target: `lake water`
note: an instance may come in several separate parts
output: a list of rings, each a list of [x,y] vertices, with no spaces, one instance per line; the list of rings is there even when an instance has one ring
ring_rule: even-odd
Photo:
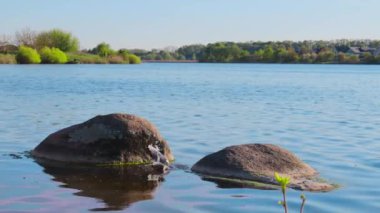
[[[204,64],[144,64],[135,66],[129,65],[4,65],[0,66],[0,212],[79,212],[107,210],[138,212],[283,212],[282,207],[277,204],[281,197],[280,191],[269,191],[239,188],[221,188],[215,183],[206,181],[184,169],[176,169],[170,172],[162,183],[147,188],[128,185],[118,182],[118,174],[110,174],[111,183],[99,181],[91,172],[83,174],[73,171],[62,171],[46,168],[23,156],[18,160],[19,153],[32,149],[49,134],[67,126],[82,122],[96,115],[118,112],[137,114],[153,122],[168,141],[176,158],[176,163],[190,166],[205,155],[230,145],[250,143],[273,143],[290,150],[319,171],[322,177],[332,182],[340,184],[342,188],[326,193],[314,193],[306,192],[307,200],[305,212],[380,212],[380,66],[310,65]],[[300,191],[289,190],[288,198],[291,212],[298,212]]]

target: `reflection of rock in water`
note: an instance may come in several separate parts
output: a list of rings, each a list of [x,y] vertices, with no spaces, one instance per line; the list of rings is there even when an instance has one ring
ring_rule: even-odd
[[[143,200],[152,199],[155,189],[163,179],[162,175],[162,166],[160,169],[159,165],[154,168],[150,166],[137,166],[117,167],[109,168],[89,166],[80,166],[74,165],[64,166],[49,162],[41,162],[37,162],[44,168],[44,172],[54,177],[52,180],[63,183],[61,187],[81,190],[78,192],[74,193],[75,195],[100,199],[106,206],[103,208],[90,209],[94,211],[117,210],[121,210],[127,207],[131,204]]]
[[[279,189],[279,187],[275,185],[267,184],[254,181],[243,180],[227,178],[216,177],[208,176],[201,176],[202,180],[213,182],[220,188],[248,188],[264,190],[270,190]]]

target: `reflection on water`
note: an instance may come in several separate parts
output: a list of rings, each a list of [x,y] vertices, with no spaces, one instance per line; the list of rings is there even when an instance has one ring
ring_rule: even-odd
[[[275,190],[279,188],[278,186],[270,184],[262,183],[253,181],[234,179],[217,177],[205,176],[201,176],[201,180],[209,181],[214,183],[220,188],[230,189],[235,188],[248,188],[264,190]]]
[[[66,188],[77,189],[78,191],[73,195],[94,198],[98,199],[104,203],[104,208],[89,209],[92,211],[98,211],[121,210],[128,207],[131,204],[143,200],[153,199],[155,190],[163,179],[158,170],[156,171],[149,166],[110,167],[112,168],[105,167],[62,165],[56,163],[41,161],[39,159],[38,164],[44,168],[44,172],[52,176],[54,181],[62,183],[59,187]]]

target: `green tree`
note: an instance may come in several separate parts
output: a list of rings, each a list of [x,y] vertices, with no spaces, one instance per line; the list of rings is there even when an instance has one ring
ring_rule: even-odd
[[[67,32],[58,29],[54,29],[52,30],[39,33],[35,39],[35,46],[39,49],[41,49],[46,46],[47,47],[54,47],[59,49],[65,52],[73,52],[78,51],[79,47],[79,40],[72,35],[71,33]]]
[[[129,56],[130,54],[128,50],[124,49],[120,49],[118,52],[118,56],[119,55],[123,58],[124,62],[125,63],[129,63]]]
[[[312,48],[312,44],[310,42],[304,41],[304,43],[303,41],[301,45],[300,43],[300,53],[303,54],[311,54],[313,52]]]
[[[314,63],[317,57],[318,56],[314,53],[305,53],[301,55],[299,61],[303,63]]]
[[[133,54],[130,54],[129,57],[129,63],[132,64],[140,64],[141,62],[141,61],[140,57],[137,56]]]
[[[351,55],[350,57],[349,55],[348,62],[348,63],[352,64],[356,64],[360,62],[359,56],[357,55]]]
[[[295,48],[288,48],[287,53],[287,58],[286,62],[293,63],[297,63],[299,61],[299,57],[298,53],[293,49]]]
[[[276,62],[278,62],[283,63],[286,59],[287,55],[287,51],[286,49],[282,47],[283,48],[279,48],[276,52]]]
[[[207,45],[205,52],[205,56],[204,56],[203,60],[209,62],[223,62],[223,60],[224,56],[222,56],[222,52],[221,50],[225,48],[225,45],[222,43],[214,43],[216,44],[211,44]]]
[[[198,60],[202,58],[203,58],[205,50],[206,47],[204,45],[196,44],[194,45],[190,45],[184,46],[180,48],[176,51],[179,55],[179,58],[185,58],[185,60]]]
[[[16,56],[16,59],[19,64],[39,64],[41,61],[40,55],[38,53],[35,49],[21,45]]]
[[[130,54],[129,50],[125,49],[120,49],[119,51],[118,49],[118,54],[121,55],[125,55]]]
[[[110,46],[110,45],[104,42],[103,42],[99,44],[92,50],[92,53],[96,54],[102,57],[107,57],[115,53],[115,52]]]
[[[343,53],[339,53],[338,56],[338,61],[339,63],[348,64],[355,64],[360,63],[360,59],[358,55],[351,55],[347,54],[349,55]]]
[[[162,56],[163,60],[172,60],[175,58],[167,51],[160,51],[159,55],[160,54]]]
[[[316,60],[318,61],[316,62],[326,63],[330,63],[335,61],[335,53],[330,49],[324,49],[319,52]]]
[[[365,52],[364,54],[363,52],[363,62],[369,64],[374,62],[375,60],[374,56],[369,52]]]
[[[260,50],[255,51],[253,54],[254,61],[261,62],[265,61],[264,60],[264,50],[262,49],[258,49]]]
[[[229,45],[226,50],[227,60],[229,62],[235,62],[239,61],[241,57],[245,55],[245,51],[242,50],[238,45],[234,44],[233,45]]]
[[[341,63],[347,63],[347,58],[346,54],[345,54],[342,52],[341,51],[338,55],[338,62]]]
[[[380,64],[380,55],[374,58],[374,63]]]
[[[240,60],[240,59],[244,54],[243,50],[236,44],[228,43],[217,43],[215,44],[210,44],[206,47],[205,54],[203,60],[203,61],[216,62],[223,62],[221,63],[230,62],[236,62]]]
[[[273,48],[269,45],[264,48],[263,56],[263,60],[266,62],[273,62],[275,58],[274,56],[275,56]]]
[[[64,52],[57,48],[53,48],[45,47],[40,50],[40,54],[42,62],[42,63],[51,64],[62,64],[67,63],[68,60],[67,56]]]

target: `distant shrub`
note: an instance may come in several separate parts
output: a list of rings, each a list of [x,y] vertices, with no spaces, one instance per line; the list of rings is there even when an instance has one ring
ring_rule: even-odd
[[[104,42],[103,42],[99,44],[91,51],[91,52],[98,55],[103,57],[107,57],[114,54],[115,52],[110,46],[110,45]]]
[[[140,57],[137,56],[133,54],[129,54],[128,56],[129,60],[129,63],[132,64],[140,64],[141,62],[141,61]]]
[[[360,60],[359,56],[355,55],[352,55],[348,57],[348,63],[352,64],[356,64],[360,62]]]
[[[15,55],[11,54],[0,54],[0,64],[13,64],[17,63],[16,60],[16,59]]]
[[[106,64],[107,62],[107,60],[106,59],[101,57],[98,55],[88,54],[84,53],[81,53],[77,54],[68,54],[69,61],[67,62],[70,63],[88,64]]]
[[[108,62],[111,64],[125,64],[129,62],[127,61],[125,61],[123,57],[119,55],[112,55],[114,56],[109,56],[108,58]]]
[[[374,62],[380,64],[380,54],[379,56],[375,57]]]
[[[78,50],[79,48],[79,43],[78,39],[74,37],[71,33],[63,31],[59,29],[53,29],[53,30],[42,32],[37,35],[35,39],[35,46],[39,49],[40,49],[46,46],[49,47],[53,47],[58,48],[63,51],[66,52],[74,52]]]
[[[41,61],[40,55],[38,53],[35,49],[28,47],[24,46],[20,46],[17,54],[16,57],[17,62],[21,64],[39,64]]]
[[[125,49],[122,49],[118,51],[118,55],[122,57],[125,63],[129,63],[129,55],[130,55],[129,51]]]
[[[41,49],[40,52],[42,63],[51,64],[62,64],[67,63],[68,59],[66,54],[59,49],[57,48],[53,48],[45,47]]]
[[[338,56],[338,62],[342,64],[356,64],[360,63],[360,60],[359,56],[355,55],[345,54],[343,53],[339,53]],[[373,61],[370,62],[373,63]]]
[[[126,49],[122,49],[118,50],[118,53],[122,55],[125,54],[129,54],[130,52]]]

